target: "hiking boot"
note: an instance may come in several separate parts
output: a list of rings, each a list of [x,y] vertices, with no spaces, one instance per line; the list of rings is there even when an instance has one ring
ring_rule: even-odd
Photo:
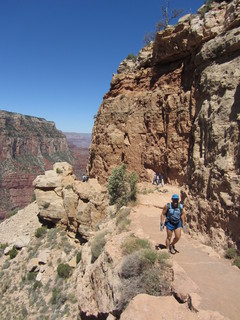
[[[177,251],[174,245],[172,244],[170,244],[169,251],[172,255],[173,254],[179,253],[178,249]]]

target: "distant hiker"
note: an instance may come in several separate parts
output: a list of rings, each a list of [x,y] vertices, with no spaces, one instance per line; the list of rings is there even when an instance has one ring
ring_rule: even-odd
[[[158,175],[155,171],[154,176],[152,184],[154,185],[156,183],[157,186],[158,184]]]
[[[162,188],[163,186],[163,176],[160,174],[162,173],[159,174],[158,185],[161,184]]]
[[[167,234],[166,243],[166,247],[169,251],[170,253],[174,254],[179,251],[175,250],[175,245],[179,240],[181,236],[181,228],[182,226],[185,231],[185,217],[184,212],[183,205],[179,203],[179,197],[177,194],[173,194],[172,198],[172,202],[165,205],[162,211],[161,217],[160,220],[160,230],[163,231],[165,225],[166,227]],[[175,236],[172,242],[171,241],[173,233],[173,231]]]
[[[85,182],[87,181],[87,178],[84,174],[82,177],[82,181]]]

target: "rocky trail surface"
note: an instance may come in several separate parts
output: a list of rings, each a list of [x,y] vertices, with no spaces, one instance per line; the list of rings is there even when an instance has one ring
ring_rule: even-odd
[[[206,312],[205,316],[197,316],[197,319],[225,319],[238,320],[240,313],[240,304],[239,300],[240,294],[240,270],[230,264],[231,262],[219,256],[212,248],[201,243],[187,234],[182,233],[182,237],[176,247],[180,252],[171,256],[175,269],[174,274],[178,284],[183,287],[182,290],[188,291],[191,298],[191,302],[194,309],[202,311],[199,314]],[[178,188],[173,186],[167,186],[159,192],[155,192],[146,194],[140,194],[138,200],[138,204],[134,209],[131,218],[133,232],[140,237],[147,237],[154,245],[159,247],[159,249],[164,248],[166,235],[166,230],[159,232],[159,221],[161,212],[164,205],[169,202],[173,193],[179,193]],[[152,320],[166,318],[159,318],[159,312],[151,317]],[[207,310],[213,311],[213,314],[207,316]],[[165,188],[168,192],[162,192]],[[159,305],[159,300],[155,302]],[[179,270],[184,271],[179,273]]]

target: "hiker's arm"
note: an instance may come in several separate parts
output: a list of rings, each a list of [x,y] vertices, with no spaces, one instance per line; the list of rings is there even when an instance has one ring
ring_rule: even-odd
[[[185,211],[183,207],[181,214],[182,226],[184,226],[186,222],[185,215]]]
[[[163,208],[160,220],[161,223],[164,224],[166,217],[167,210],[167,206],[163,206],[165,207]]]

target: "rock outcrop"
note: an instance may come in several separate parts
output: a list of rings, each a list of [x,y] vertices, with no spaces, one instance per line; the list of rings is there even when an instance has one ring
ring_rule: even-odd
[[[1,109],[0,114],[0,194],[1,201],[0,208],[0,219],[4,218],[6,213],[16,208],[21,208],[30,203],[33,195],[33,191],[32,182],[37,175],[52,167],[52,164],[58,161],[72,161],[72,156],[69,150],[66,139],[62,132],[56,129],[55,124],[44,119],[3,111]]]
[[[117,73],[113,77],[110,90],[104,97],[95,121],[88,165],[88,172],[90,176],[98,178],[101,183],[106,181],[113,167],[125,162],[130,170],[134,170],[143,181],[149,179],[148,170],[151,169],[162,173],[166,181],[188,186],[183,192],[189,223],[193,229],[203,231],[215,237],[211,228],[218,229],[219,242],[226,243],[226,236],[230,236],[239,246],[240,178],[240,149],[239,145],[240,127],[239,87],[240,75],[238,66],[240,61],[240,5],[238,0],[214,3],[209,11],[205,12],[206,7],[200,8],[198,14],[186,16],[180,19],[176,26],[172,26],[157,34],[154,43],[141,50],[136,61],[125,60],[121,63]]]
[[[96,179],[90,179],[86,182],[78,181],[73,173],[72,165],[64,162],[62,163],[55,163],[53,166],[53,170],[46,171],[44,175],[37,176],[33,183],[35,190],[36,199],[39,209],[40,218],[55,223],[53,224],[61,225],[70,232],[71,232],[87,241],[93,234],[94,229],[99,221],[103,220],[107,213],[108,199],[106,188],[101,186]]]

